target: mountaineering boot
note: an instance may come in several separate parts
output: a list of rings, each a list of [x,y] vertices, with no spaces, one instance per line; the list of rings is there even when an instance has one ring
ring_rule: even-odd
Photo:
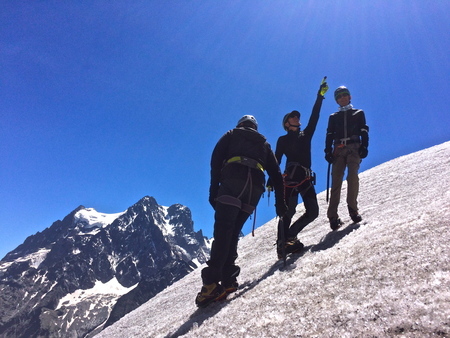
[[[231,281],[233,282],[225,283],[224,281],[223,286],[224,288],[226,293],[229,294],[237,291],[239,285],[237,281]]]
[[[304,247],[303,243],[302,243],[295,237],[291,237],[293,238],[288,238],[286,241],[286,253],[296,253],[302,250]]]
[[[240,267],[234,264],[230,265],[226,265],[223,270],[223,278],[221,282],[221,284],[225,289],[226,293],[229,294],[234,292],[237,291],[239,285],[237,281],[237,276],[239,276],[240,272]]]
[[[354,223],[358,223],[362,221],[362,217],[361,216],[358,212],[359,211],[350,211],[349,213],[351,218]]]
[[[288,238],[284,243],[284,249],[286,254],[296,253],[302,250],[304,247],[303,243],[302,243],[295,237],[291,237],[293,238]],[[277,242],[277,251],[278,259],[283,259],[282,247],[279,244],[282,242]]]
[[[342,222],[340,219],[341,218],[330,218],[329,220],[331,229],[334,231],[340,228],[343,223]]]
[[[227,294],[224,287],[221,285],[217,283],[213,283],[208,285],[203,285],[201,290],[198,294],[195,300],[196,305],[201,308],[203,308],[207,306],[213,302],[221,300],[225,298],[226,298]]]

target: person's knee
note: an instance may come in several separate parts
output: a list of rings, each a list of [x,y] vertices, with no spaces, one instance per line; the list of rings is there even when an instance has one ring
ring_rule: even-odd
[[[309,222],[311,222],[317,218],[319,214],[318,208],[316,209],[309,210],[302,216]]]
[[[304,200],[306,209],[305,213],[307,216],[309,221],[312,221],[316,219],[319,215],[319,206],[316,198],[314,194],[313,196],[305,196]]]

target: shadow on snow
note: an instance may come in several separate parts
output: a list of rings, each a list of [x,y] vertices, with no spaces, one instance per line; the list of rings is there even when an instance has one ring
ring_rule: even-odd
[[[338,231],[332,231],[323,237],[317,245],[307,246],[299,253],[290,254],[286,260],[286,266],[284,266],[283,261],[279,260],[272,265],[267,272],[258,279],[254,281],[247,281],[241,284],[237,292],[229,296],[226,300],[217,302],[210,305],[206,308],[199,308],[190,315],[188,320],[183,324],[173,333],[169,333],[166,337],[174,338],[185,334],[196,327],[199,327],[204,321],[220,312],[229,302],[241,297],[261,282],[272,275],[278,270],[285,271],[292,271],[296,266],[294,263],[308,251],[315,252],[329,249],[338,243],[342,239],[353,231],[358,229],[361,225],[353,223]]]
[[[341,229],[342,230],[334,231],[330,232],[321,239],[319,243],[311,247],[311,252],[314,252],[326,250],[331,248],[335,245],[346,236],[352,232],[353,231],[359,229],[360,225],[359,223],[353,223]]]

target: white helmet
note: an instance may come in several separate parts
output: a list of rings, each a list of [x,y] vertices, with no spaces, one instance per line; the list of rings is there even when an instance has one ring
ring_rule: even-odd
[[[259,129],[258,128],[258,123],[255,117],[251,115],[245,115],[241,118],[240,118],[237,124],[237,127],[242,126],[246,126],[247,124],[251,124],[253,125],[255,130]],[[249,127],[251,127],[250,125]]]

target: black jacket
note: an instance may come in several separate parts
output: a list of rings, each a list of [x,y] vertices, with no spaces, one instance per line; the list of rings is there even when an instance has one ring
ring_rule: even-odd
[[[311,168],[311,141],[317,125],[322,104],[323,96],[318,95],[312,110],[310,118],[306,127],[303,131],[288,131],[288,133],[278,138],[275,155],[279,164],[280,163],[284,154],[286,157],[286,172],[288,171],[288,167],[293,163],[297,163],[299,165],[309,169]]]
[[[367,148],[369,140],[368,133],[369,128],[366,123],[365,115],[363,110],[354,109],[350,109],[345,111],[341,111],[331,114],[329,118],[326,139],[325,151],[331,151],[332,145],[356,143],[360,143]]]
[[[248,171],[246,167],[239,163],[227,163],[228,160],[234,157],[239,156],[247,157],[256,161],[261,165],[268,174],[271,180],[274,184],[275,191],[283,192],[283,181],[279,166],[269,144],[264,136],[253,129],[249,128],[236,128],[229,131],[223,135],[214,148],[211,159],[211,173],[210,196],[216,197],[219,187],[220,182],[225,179],[236,179],[246,181],[247,179]],[[265,176],[263,171],[257,168],[252,168],[252,172],[253,184],[257,185],[264,191]]]

